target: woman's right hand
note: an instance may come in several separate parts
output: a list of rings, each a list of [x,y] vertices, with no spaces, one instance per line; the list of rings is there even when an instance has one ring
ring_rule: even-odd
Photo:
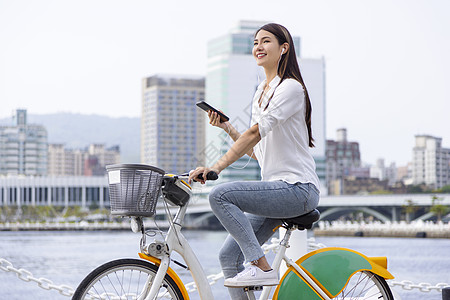
[[[189,176],[188,183],[191,184],[193,180],[194,181],[202,183],[200,184],[205,184],[207,180],[215,180],[219,177],[216,176],[220,173],[218,170],[205,167],[198,167],[194,170],[189,171]],[[208,176],[210,172],[213,172],[212,178]],[[202,175],[201,179],[197,176]]]
[[[220,122],[220,118],[219,114],[211,110],[208,111],[209,123],[213,126],[215,126],[220,128],[224,130],[227,130],[228,125],[229,127],[228,121],[224,122]]]

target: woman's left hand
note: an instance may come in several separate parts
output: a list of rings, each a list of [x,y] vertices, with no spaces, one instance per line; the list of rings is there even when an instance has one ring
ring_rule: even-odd
[[[189,172],[189,177],[188,181],[190,185],[191,184],[193,180],[202,183],[200,184],[205,184],[207,179],[206,178],[207,174],[211,171],[215,171],[218,175],[220,173],[218,171],[211,168],[203,167],[197,167],[196,169]],[[198,177],[201,173],[203,178],[204,179],[199,179]]]

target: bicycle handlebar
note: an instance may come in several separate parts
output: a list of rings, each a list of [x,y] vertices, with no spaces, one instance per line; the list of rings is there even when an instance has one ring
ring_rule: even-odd
[[[211,171],[209,172],[208,172],[206,177],[208,181],[209,180],[213,181],[218,179],[218,175],[215,171]],[[184,173],[180,175],[177,176],[185,177],[189,177],[189,173]],[[203,176],[204,175],[200,174],[198,175],[198,179],[203,180]],[[194,181],[196,182],[195,179]]]
[[[209,173],[208,171],[206,178],[207,180],[211,180],[213,181],[218,179],[218,174],[214,171],[210,171]],[[203,175],[201,174],[199,174],[198,177],[201,180],[203,180]]]

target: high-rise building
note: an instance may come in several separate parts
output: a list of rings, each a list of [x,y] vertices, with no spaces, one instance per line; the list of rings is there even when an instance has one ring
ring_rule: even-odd
[[[68,157],[68,151],[64,148],[64,144],[48,144],[48,175],[53,176],[66,176],[71,174],[72,172]]]
[[[250,21],[241,21],[229,33],[211,40],[208,44],[208,61],[206,81],[206,101],[222,111],[230,117],[230,121],[236,129],[242,133],[250,126],[251,114],[251,103],[255,92],[258,86],[265,78],[264,70],[256,64],[252,54],[255,31],[268,22]],[[312,129],[316,147],[311,149],[313,155],[316,162],[317,172],[323,185],[325,185],[326,164],[325,155],[325,68],[324,59],[310,59],[300,58],[300,37],[293,35],[293,41],[302,74],[312,102]],[[217,128],[208,125],[206,131],[206,158],[208,166],[213,163],[230,147],[232,141],[228,138],[226,133]],[[221,177],[225,180],[260,180],[260,170],[256,160],[249,160],[249,156],[244,156],[230,167],[224,170]]]
[[[413,149],[413,161],[412,170],[413,184],[425,184],[430,187],[438,189],[446,185],[450,185],[450,149],[446,148],[442,148],[442,138],[435,137],[428,135],[415,135],[415,146]]]
[[[31,124],[27,124],[27,111],[19,108],[16,112],[16,126],[0,126],[0,174],[9,175],[26,175],[41,176],[47,174],[47,131],[44,126]]]
[[[179,174],[190,170],[200,165],[204,165],[205,135],[205,112],[199,109],[195,104],[200,100],[205,100],[205,77],[185,76],[168,76],[156,75],[142,79],[141,153],[141,162],[161,168],[167,172]]]
[[[337,140],[327,140],[326,158],[327,166],[326,177],[327,175],[327,182],[330,189],[330,194],[333,194],[335,189],[331,188],[331,183],[342,180],[347,176],[351,176],[350,172],[354,169],[357,169],[361,167],[361,160],[359,148],[359,143],[355,142],[351,142],[347,140],[347,131],[345,128],[337,129]]]

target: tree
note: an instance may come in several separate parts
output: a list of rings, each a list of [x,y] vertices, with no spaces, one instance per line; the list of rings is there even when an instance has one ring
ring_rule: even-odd
[[[450,193],[450,185],[445,185],[447,186],[444,186],[436,191],[438,192],[436,193]]]
[[[410,223],[412,214],[419,209],[415,202],[414,203],[411,199],[407,199],[406,202],[406,204],[402,205],[403,211],[405,212],[406,216],[406,222],[409,223]]]
[[[424,191],[423,192],[422,186],[418,185],[408,185],[407,188],[407,193],[412,194],[423,193]]]
[[[444,201],[442,197],[438,197],[434,195],[432,197],[432,205],[430,209],[430,212],[434,213],[437,217],[437,221],[440,222],[441,222],[442,218],[442,216],[446,214],[449,210],[449,207],[440,203],[440,201]]]

